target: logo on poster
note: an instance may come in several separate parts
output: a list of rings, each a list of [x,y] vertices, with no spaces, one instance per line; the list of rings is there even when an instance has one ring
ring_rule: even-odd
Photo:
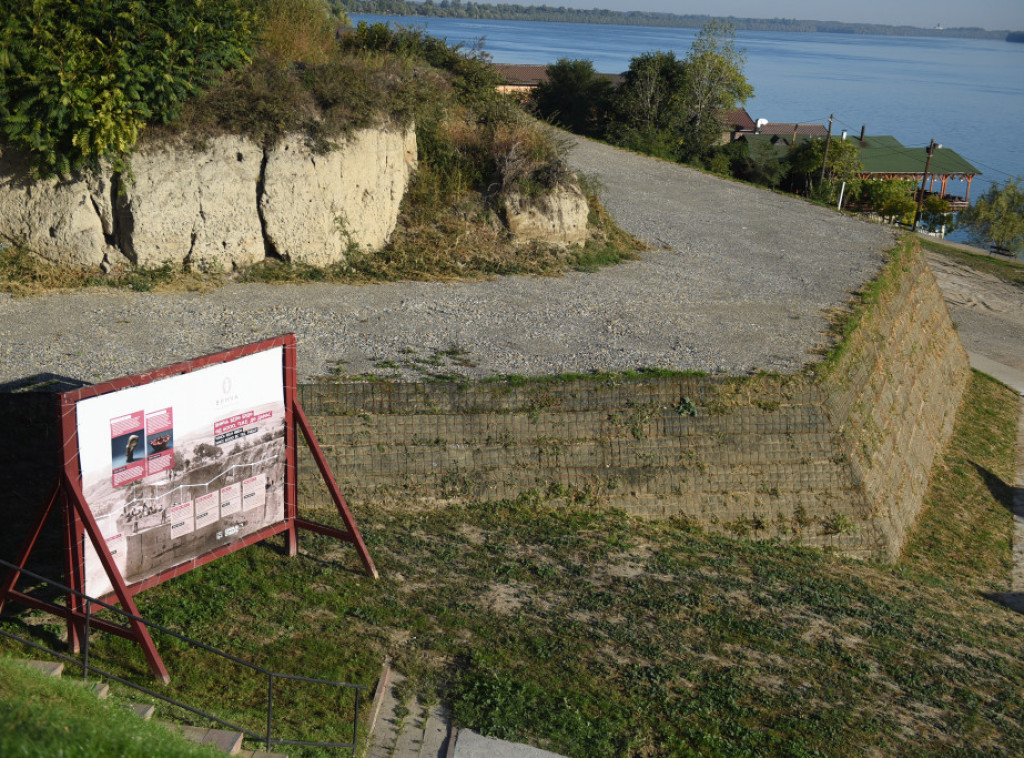
[[[221,388],[222,390],[222,395],[215,403],[217,407],[230,403],[238,401],[239,397],[237,393],[232,393],[233,385],[230,375],[223,379]]]

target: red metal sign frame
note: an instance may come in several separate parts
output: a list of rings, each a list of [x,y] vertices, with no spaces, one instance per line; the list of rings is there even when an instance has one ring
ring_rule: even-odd
[[[368,575],[377,579],[378,573],[297,397],[297,345],[294,333],[285,335],[57,395],[60,448],[60,471],[46,503],[41,508],[12,568],[0,586],[0,612],[8,599],[64,617],[67,623],[69,650],[78,652],[85,621],[84,599],[70,594],[63,607],[16,590],[17,581],[55,505],[59,505],[63,518],[66,582],[73,590],[85,593],[84,540],[89,538],[115,591],[100,599],[120,605],[123,611],[138,617],[134,595],[233,552],[284,532],[288,556],[298,551],[298,529],[305,529],[352,543]],[[283,348],[283,377],[285,412],[285,441],[284,520],[128,586],[114,561],[82,491],[76,409],[79,401],[223,363],[277,347]],[[297,428],[301,431],[343,521],[345,531],[313,522],[298,516],[297,458]],[[140,645],[155,676],[167,683],[171,678],[144,624],[133,619],[127,627],[92,618],[91,626],[135,641]]]

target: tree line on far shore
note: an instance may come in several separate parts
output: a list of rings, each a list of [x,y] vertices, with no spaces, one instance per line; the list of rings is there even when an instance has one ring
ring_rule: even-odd
[[[331,0],[334,5],[349,13],[479,19],[607,24],[685,28],[700,28],[716,18],[703,14],[681,14],[635,10],[619,11],[597,8],[587,9],[545,5],[537,6],[514,3],[484,3],[456,0],[425,0],[421,2],[406,0]],[[1004,39],[1008,30],[990,31],[978,27],[926,28],[868,23],[856,23],[778,18],[765,19],[729,17],[728,21],[738,30],[882,35],[889,36],[916,36],[962,38]]]

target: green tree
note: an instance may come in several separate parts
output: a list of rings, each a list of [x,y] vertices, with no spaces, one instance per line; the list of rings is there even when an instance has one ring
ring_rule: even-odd
[[[683,62],[684,82],[682,97],[684,112],[681,137],[683,159],[693,161],[704,158],[720,140],[722,130],[720,122],[721,114],[737,107],[753,95],[753,88],[742,75],[745,57],[735,46],[735,31],[731,24],[712,20],[700,30]]]
[[[789,179],[789,189],[803,193],[825,202],[836,202],[841,182],[852,182],[863,169],[858,148],[854,142],[833,138],[828,139],[828,153],[826,158],[825,152],[826,138],[812,138],[799,143],[791,149],[788,159],[790,164]],[[823,163],[825,168],[823,183],[821,179]]]
[[[644,53],[633,58],[618,91],[615,104],[615,119],[609,130],[610,139],[624,147],[670,159],[678,159],[680,136],[685,115],[684,104],[685,68],[682,61],[678,60],[673,52],[656,51]]]
[[[912,180],[894,178],[865,181],[861,187],[859,194],[862,201],[889,223],[895,223],[899,221],[910,221],[916,209],[916,204],[913,198],[914,187],[916,183]]]
[[[948,200],[937,195],[930,195],[923,201],[921,220],[927,230],[932,231],[937,231],[945,226],[951,226],[952,218],[952,207]]]
[[[579,134],[597,136],[603,132],[605,117],[610,106],[612,88],[609,80],[597,74],[591,60],[572,60],[563,58],[546,68],[548,80],[539,84],[531,96],[540,116]]]
[[[739,140],[732,145],[742,145],[746,147],[734,162],[733,167],[734,175],[738,178],[771,188],[776,188],[782,183],[789,168],[788,164],[783,160],[784,155],[767,139],[754,139],[752,140]]]
[[[966,229],[972,242],[983,245],[992,244],[1006,249],[1019,256],[1024,254],[1024,176],[1005,180],[1002,185],[994,184],[978,199],[974,205],[959,214],[958,227]]]
[[[130,0],[2,0],[0,22],[0,138],[32,154],[39,174],[66,172],[83,166],[102,156],[122,154],[130,150],[145,123],[170,121],[177,116],[181,104],[222,72],[247,61],[258,34],[258,12],[248,0],[164,0],[160,3]]]

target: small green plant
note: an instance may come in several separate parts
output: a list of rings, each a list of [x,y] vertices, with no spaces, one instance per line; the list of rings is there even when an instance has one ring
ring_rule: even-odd
[[[793,521],[801,528],[805,529],[813,523],[813,519],[809,515],[805,506],[800,505],[795,508]]]
[[[829,535],[848,535],[856,533],[856,524],[845,514],[834,512],[822,519],[822,529],[824,534]]]
[[[675,407],[676,413],[680,415],[693,417],[697,415],[697,407],[693,400],[688,397],[683,396]]]

